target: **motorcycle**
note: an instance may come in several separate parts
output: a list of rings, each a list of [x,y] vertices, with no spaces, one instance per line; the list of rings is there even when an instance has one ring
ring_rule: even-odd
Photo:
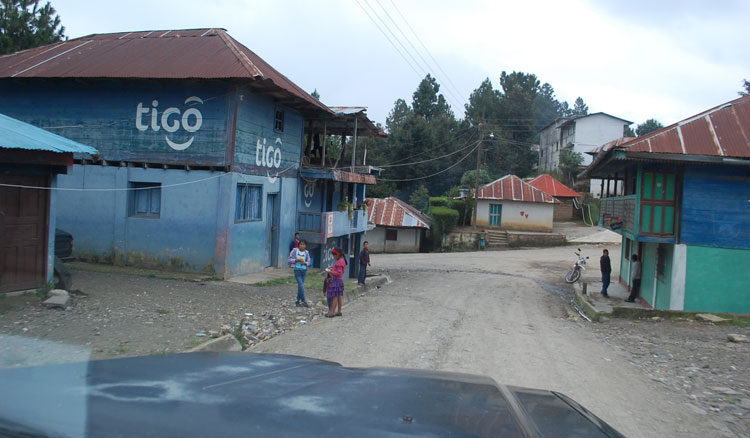
[[[568,272],[565,276],[566,283],[574,283],[580,278],[582,270],[585,270],[586,260],[590,258],[581,256],[581,249],[579,248],[575,253],[578,259],[572,268]]]

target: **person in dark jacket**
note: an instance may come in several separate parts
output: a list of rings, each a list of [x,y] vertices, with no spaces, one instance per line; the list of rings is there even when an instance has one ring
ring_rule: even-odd
[[[635,299],[639,297],[640,292],[642,269],[642,265],[637,254],[633,254],[631,258],[632,262],[631,267],[631,292],[629,296],[625,301],[630,302],[635,302]]]
[[[604,248],[603,253],[600,259],[600,267],[602,278],[602,288],[601,293],[603,297],[608,297],[608,292],[607,290],[610,283],[611,266],[611,262],[608,254],[608,250]]]
[[[363,244],[363,248],[359,256],[359,267],[358,284],[365,285],[366,271],[367,267],[370,266],[370,259],[368,246],[368,242],[366,240]]]
[[[291,251],[296,248],[298,248],[300,241],[301,237],[299,232],[296,232],[294,236],[294,240],[292,241],[291,241],[289,249]]]

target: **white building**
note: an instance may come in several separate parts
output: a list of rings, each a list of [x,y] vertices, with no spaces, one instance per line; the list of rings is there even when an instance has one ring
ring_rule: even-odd
[[[589,115],[559,118],[542,129],[540,133],[540,161],[539,166],[541,170],[546,172],[558,170],[560,150],[569,143],[574,144],[574,150],[582,154],[584,158],[583,166],[590,164],[592,159],[587,153],[593,149],[613,140],[623,137],[624,128],[633,122],[604,113],[600,112]]]

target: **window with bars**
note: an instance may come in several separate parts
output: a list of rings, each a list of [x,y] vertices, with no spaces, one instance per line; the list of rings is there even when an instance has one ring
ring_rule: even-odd
[[[398,240],[398,230],[396,229],[386,229],[385,238],[385,240],[394,241]]]
[[[262,206],[262,186],[241,183],[237,185],[237,190],[235,216],[235,222],[257,221],[261,220]]]
[[[128,214],[130,217],[151,218],[159,218],[161,207],[161,183],[141,182],[131,182],[129,194],[129,208]]]

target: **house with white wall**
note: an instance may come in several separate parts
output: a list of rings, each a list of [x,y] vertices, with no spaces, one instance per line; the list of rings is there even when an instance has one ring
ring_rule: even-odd
[[[367,198],[366,202],[368,206],[368,222],[375,227],[367,232],[366,236],[371,253],[396,253],[419,252],[426,230],[430,229],[430,219],[414,207],[407,203],[394,197],[386,198]]]
[[[552,231],[555,199],[551,196],[523,181],[515,175],[507,175],[490,183],[480,187],[477,196],[477,225],[484,227],[497,227],[510,230],[527,231],[540,231],[547,232]]]

